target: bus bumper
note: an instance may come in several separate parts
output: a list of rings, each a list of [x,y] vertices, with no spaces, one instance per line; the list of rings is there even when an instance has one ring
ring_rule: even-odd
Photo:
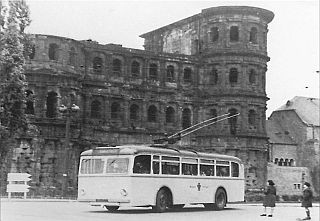
[[[107,206],[121,206],[130,204],[130,200],[116,199],[96,199],[95,201],[88,203],[92,206],[102,206],[100,207]]]

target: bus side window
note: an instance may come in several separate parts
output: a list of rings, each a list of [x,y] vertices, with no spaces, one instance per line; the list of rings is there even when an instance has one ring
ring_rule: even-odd
[[[140,156],[136,156],[134,162],[133,173],[144,174],[150,174],[151,168],[151,156],[149,155],[138,155]]]
[[[234,162],[231,162],[231,165],[232,177],[239,177],[239,164]]]
[[[222,166],[218,165],[217,164],[216,169],[217,176],[228,177],[230,176],[230,170],[229,166]]]
[[[153,161],[153,174],[159,174],[159,162],[157,161]]]
[[[202,165],[201,163],[200,168],[200,172],[201,176],[214,176],[214,165]]]

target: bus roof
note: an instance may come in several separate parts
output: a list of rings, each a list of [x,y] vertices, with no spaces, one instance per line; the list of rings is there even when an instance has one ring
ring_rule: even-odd
[[[199,152],[192,150],[180,150],[172,147],[161,145],[122,145],[118,146],[99,147],[82,152],[80,156],[93,156],[116,155],[126,155],[149,154],[167,154],[171,156],[189,157],[210,158],[225,160],[231,160],[241,162],[239,158],[233,156],[214,153],[207,153]]]

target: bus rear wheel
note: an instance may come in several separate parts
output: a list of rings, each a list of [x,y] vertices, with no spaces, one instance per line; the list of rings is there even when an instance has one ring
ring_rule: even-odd
[[[104,206],[108,211],[113,212],[117,211],[119,208],[119,206]]]
[[[160,213],[164,212],[170,207],[171,203],[170,195],[169,194],[166,190],[162,189],[158,191],[156,198],[156,204],[154,208],[155,211]]]
[[[220,210],[224,209],[224,208],[226,205],[227,201],[227,197],[226,192],[222,189],[218,189],[215,195],[215,202],[214,206],[216,210]]]

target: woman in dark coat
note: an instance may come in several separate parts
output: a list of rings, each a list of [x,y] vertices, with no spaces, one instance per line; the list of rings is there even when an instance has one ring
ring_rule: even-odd
[[[267,207],[270,207],[270,215],[269,213],[268,217],[272,217],[273,215],[275,205],[276,197],[276,188],[273,186],[275,185],[273,181],[272,180],[268,180],[268,184],[269,184],[267,188],[266,188],[264,192],[265,196],[263,203],[264,209],[264,213],[260,215],[262,216],[266,216],[267,211]]]
[[[302,202],[301,206],[304,207],[307,215],[307,217],[302,220],[309,220],[311,219],[310,214],[309,206],[310,207],[312,207],[312,201],[313,195],[312,191],[310,187],[311,186],[310,183],[306,182],[305,181],[303,188],[303,195]]]

